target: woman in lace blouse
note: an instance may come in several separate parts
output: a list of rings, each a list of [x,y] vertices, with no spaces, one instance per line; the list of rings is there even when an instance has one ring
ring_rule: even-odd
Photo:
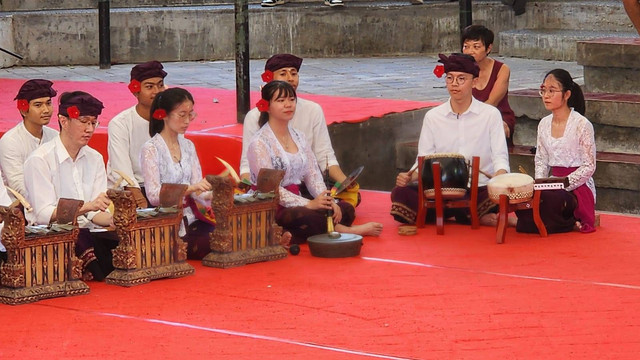
[[[262,98],[258,104],[258,108],[261,112],[259,123],[261,127],[254,135],[250,141],[248,156],[252,183],[256,183],[258,171],[262,168],[285,169],[285,175],[279,190],[280,207],[276,215],[276,222],[291,234],[293,243],[304,243],[308,237],[327,232],[326,211],[332,209],[336,231],[366,235],[379,235],[383,224],[371,223],[351,226],[355,218],[354,207],[343,201],[335,203],[325,185],[312,149],[307,145],[304,134],[290,126],[296,107],[296,92],[289,83],[281,81],[271,81],[262,88]],[[303,181],[313,198],[309,200],[300,195],[299,187]]]
[[[542,178],[552,176],[567,177],[570,185],[564,190],[547,190],[542,192],[541,217],[550,232],[559,232],[570,231],[576,226],[582,233],[594,232],[596,190],[592,176],[596,168],[596,150],[593,127],[589,120],[583,116],[585,111],[585,102],[581,88],[572,79],[569,73],[562,69],[555,69],[546,74],[540,93],[546,109],[553,113],[540,120],[537,136],[537,149],[535,157],[535,178]],[[522,228],[525,224],[519,216],[518,226]]]
[[[203,178],[200,163],[193,142],[180,136],[185,133],[190,123],[196,116],[193,97],[189,92],[181,88],[170,88],[156,95],[151,106],[151,120],[149,126],[150,139],[142,147],[140,157],[140,163],[145,183],[146,195],[151,205],[155,206],[159,205],[160,188],[163,183],[188,184],[186,195],[206,206],[211,200],[211,184]],[[208,237],[209,232],[213,230],[213,226],[209,223],[197,219],[191,207],[185,206],[183,211],[188,227],[181,226],[179,235],[188,242],[188,257],[192,259],[200,259],[210,252]]]

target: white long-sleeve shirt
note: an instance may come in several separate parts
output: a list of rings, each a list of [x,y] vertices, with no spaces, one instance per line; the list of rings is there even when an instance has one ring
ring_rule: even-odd
[[[40,224],[48,224],[60,198],[67,198],[81,200],[88,202],[93,200],[101,193],[107,191],[107,181],[102,154],[88,146],[82,146],[74,162],[58,136],[50,142],[44,144],[35,150],[27,159],[25,166],[25,184],[27,191],[27,198],[34,210],[26,215],[29,223]],[[92,211],[78,217],[78,225],[82,228],[94,228],[91,220],[99,211]]]
[[[3,206],[9,206],[12,202],[3,183],[1,181],[0,184],[0,205]],[[1,238],[0,236],[0,251],[5,253],[6,249],[2,243]],[[4,225],[3,221],[1,224],[0,222],[0,235],[1,233]]]
[[[468,109],[463,113],[458,115],[451,110],[450,99],[427,112],[424,119],[418,146],[418,157],[436,153],[457,153],[463,155],[468,161],[474,156],[480,156],[480,169],[488,174],[492,174],[501,169],[510,172],[508,153],[501,114],[497,108],[474,99]],[[480,173],[479,185],[486,185],[489,179]]]
[[[591,190],[595,199],[596,193],[595,183],[592,177],[596,169],[596,149],[593,126],[588,119],[572,109],[567,121],[563,137],[555,138],[551,135],[552,115],[548,115],[541,120],[538,126],[537,137],[537,148],[535,158],[535,178],[542,178],[550,176],[550,167],[577,167],[577,169],[568,176],[570,186],[565,190],[572,191],[584,184]]]
[[[111,188],[114,182],[121,177],[113,170],[119,170],[131,178],[139,186],[144,182],[140,162],[140,154],[143,144],[151,138],[149,134],[149,122],[138,114],[135,106],[123,111],[111,119],[108,126],[108,160],[107,164],[108,184]]]
[[[16,126],[6,132],[0,139],[0,166],[2,170],[2,177],[4,184],[26,197],[26,189],[24,183],[24,164],[27,158],[36,148],[58,136],[58,131],[47,126],[43,126],[42,140],[34,136],[26,129],[23,121],[20,121]]]
[[[323,112],[319,104],[298,97],[295,113],[290,123],[292,127],[300,131],[305,135],[307,144],[314,153],[321,171],[323,171],[328,167],[339,165],[334,152]],[[247,156],[249,144],[253,136],[260,128],[258,123],[260,114],[257,108],[253,108],[245,117],[243,127],[243,140],[242,153],[240,167],[240,174],[251,173]]]

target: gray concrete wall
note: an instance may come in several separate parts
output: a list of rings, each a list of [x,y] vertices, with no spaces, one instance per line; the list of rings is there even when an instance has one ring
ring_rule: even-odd
[[[277,52],[292,52],[307,57],[332,57],[419,54],[455,51],[459,50],[458,4],[443,2],[428,3],[417,6],[391,4],[387,6],[354,6],[339,10],[321,6],[297,7],[280,7],[276,9],[253,8],[250,12],[250,41],[252,58],[265,58]],[[182,61],[228,59],[234,58],[234,19],[232,6],[194,6],[194,7],[111,9],[111,54],[113,63],[132,63],[154,59],[162,61]],[[14,50],[26,57],[19,65],[41,65],[98,64],[98,23],[97,10],[66,10],[62,11],[39,11],[14,13],[10,15],[13,21]],[[505,7],[501,3],[486,1],[475,5],[475,20],[499,31],[510,26],[510,15],[499,10]]]
[[[0,16],[0,47],[11,51],[15,48],[13,39],[12,22],[12,18],[9,16]],[[18,59],[10,55],[0,51],[0,68],[8,67],[16,64]]]

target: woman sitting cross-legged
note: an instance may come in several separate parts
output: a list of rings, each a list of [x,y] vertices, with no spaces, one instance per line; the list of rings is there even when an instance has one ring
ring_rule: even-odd
[[[582,233],[595,232],[595,206],[596,190],[592,176],[596,168],[596,150],[593,125],[585,116],[585,100],[580,86],[575,83],[568,72],[562,69],[556,69],[547,73],[539,91],[545,108],[553,113],[541,119],[538,126],[537,141],[537,149],[535,157],[535,178],[556,177],[567,177],[570,185],[564,190],[546,190],[541,193],[540,215],[549,233],[572,231],[576,226]],[[531,210],[516,211],[518,216],[517,231],[526,232],[537,232],[537,228],[533,222]]]
[[[151,120],[149,125],[150,139],[143,145],[140,156],[140,163],[143,175],[147,197],[152,206],[160,205],[160,190],[163,183],[185,184],[189,185],[186,192],[186,196],[206,206],[211,200],[211,184],[203,177],[200,163],[193,142],[180,135],[185,133],[196,114],[193,110],[194,102],[192,95],[186,90],[179,88],[170,88],[156,95],[151,106]],[[201,259],[210,252],[209,239],[209,234],[213,229],[213,224],[196,218],[197,214],[188,206],[182,210],[189,228],[181,227],[179,235],[188,243],[187,253],[188,259]]]
[[[378,236],[382,230],[382,224],[374,222],[358,225],[352,225],[355,218],[354,207],[343,201],[335,202],[326,187],[312,150],[307,144],[304,135],[290,126],[290,122],[295,112],[297,99],[295,91],[289,83],[281,81],[272,81],[262,88],[262,98],[258,103],[258,107],[261,112],[259,122],[260,128],[250,141],[248,156],[252,183],[256,184],[258,172],[262,168],[267,168],[284,170],[285,174],[279,190],[280,206],[276,215],[276,222],[292,235],[292,243],[304,243],[308,237],[327,232],[327,210],[333,210],[333,218],[336,231],[361,235]],[[299,187],[303,182],[314,198],[310,200],[300,196]]]

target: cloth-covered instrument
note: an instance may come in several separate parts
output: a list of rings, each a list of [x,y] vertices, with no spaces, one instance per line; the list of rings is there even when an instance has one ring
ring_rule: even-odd
[[[466,193],[468,187],[469,177],[469,171],[467,163],[463,155],[455,153],[437,153],[425,156],[421,175],[424,189],[425,197],[430,199],[435,198],[435,189],[432,166],[434,162],[439,162],[441,170],[441,180],[442,194],[444,198],[454,198],[463,197]]]

